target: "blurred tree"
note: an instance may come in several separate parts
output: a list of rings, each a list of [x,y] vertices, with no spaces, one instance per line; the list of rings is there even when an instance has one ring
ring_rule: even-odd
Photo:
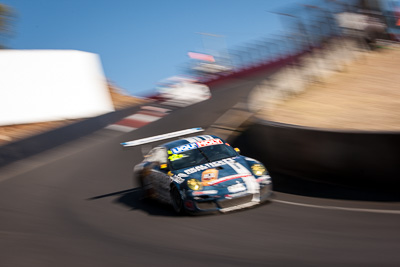
[[[6,5],[0,3],[0,49],[4,49],[5,47],[3,43],[5,38],[10,36],[11,32],[11,23],[12,19],[14,16],[14,14],[11,8]]]

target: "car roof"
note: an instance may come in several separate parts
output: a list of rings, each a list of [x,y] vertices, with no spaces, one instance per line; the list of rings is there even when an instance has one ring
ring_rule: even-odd
[[[216,139],[220,139],[223,141],[220,137],[213,135],[198,135],[200,136],[189,137],[176,140],[164,144],[161,146],[167,147],[165,148],[169,149],[183,145],[190,143],[197,142],[205,140]]]

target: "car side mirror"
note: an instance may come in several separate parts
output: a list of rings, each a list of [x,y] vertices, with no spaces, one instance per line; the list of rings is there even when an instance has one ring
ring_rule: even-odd
[[[240,154],[240,149],[238,148],[234,148],[235,151]]]

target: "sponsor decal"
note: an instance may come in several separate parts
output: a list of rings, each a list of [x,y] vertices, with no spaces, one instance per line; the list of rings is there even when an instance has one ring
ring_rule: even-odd
[[[223,144],[222,140],[218,139],[209,139],[211,140],[207,140],[201,141],[196,143],[199,148],[207,146],[222,144]]]
[[[218,178],[218,170],[216,169],[206,169],[202,174],[202,178],[201,178],[203,185],[204,186],[210,185],[208,184]]]
[[[175,176],[172,176],[171,179],[175,182],[179,184],[183,183],[185,180],[185,179]]]
[[[174,154],[178,154],[183,152],[186,151],[191,150],[197,148],[196,143],[191,143],[187,144],[177,147],[171,149],[171,150]]]
[[[249,177],[253,175],[247,175],[239,174],[237,175],[233,175],[224,177],[216,180],[209,183],[209,185],[214,185],[225,182],[231,180],[242,178]]]
[[[168,157],[168,158],[171,162],[177,160],[181,159],[182,158],[188,157],[187,155],[181,154],[173,154]]]
[[[223,144],[223,141],[219,139],[210,139],[206,140],[194,142],[176,147],[171,149],[171,150],[174,154],[178,154],[183,152],[186,151],[194,149],[208,146],[215,145]]]
[[[207,190],[203,191],[196,191],[192,192],[192,195],[194,196],[205,195],[209,195],[216,194],[219,192],[216,190]]]
[[[200,165],[184,170],[185,173],[190,175],[199,171],[203,171],[210,168],[213,168],[224,165],[234,162],[234,159],[232,158],[229,158],[221,160]]]
[[[185,181],[184,177],[185,178],[189,176],[183,173],[178,173],[180,174],[174,175],[170,178],[177,183],[180,184],[184,182]]]
[[[232,185],[227,188],[230,193],[235,193],[243,191],[247,190],[246,189],[246,188],[243,183],[239,183]]]

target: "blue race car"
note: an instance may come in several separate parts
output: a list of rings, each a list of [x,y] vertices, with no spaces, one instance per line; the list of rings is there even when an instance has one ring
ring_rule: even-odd
[[[172,205],[176,213],[187,213],[191,214],[199,213],[226,212],[249,207],[259,204],[268,200],[272,193],[272,183],[271,178],[263,164],[256,160],[242,156],[238,153],[238,149],[233,148],[219,137],[212,135],[201,135],[193,137],[183,138],[157,146],[148,153],[142,162],[134,167],[134,178],[140,185],[146,197],[153,198]],[[132,146],[169,138],[193,132],[202,131],[200,127],[124,143],[123,146]]]

